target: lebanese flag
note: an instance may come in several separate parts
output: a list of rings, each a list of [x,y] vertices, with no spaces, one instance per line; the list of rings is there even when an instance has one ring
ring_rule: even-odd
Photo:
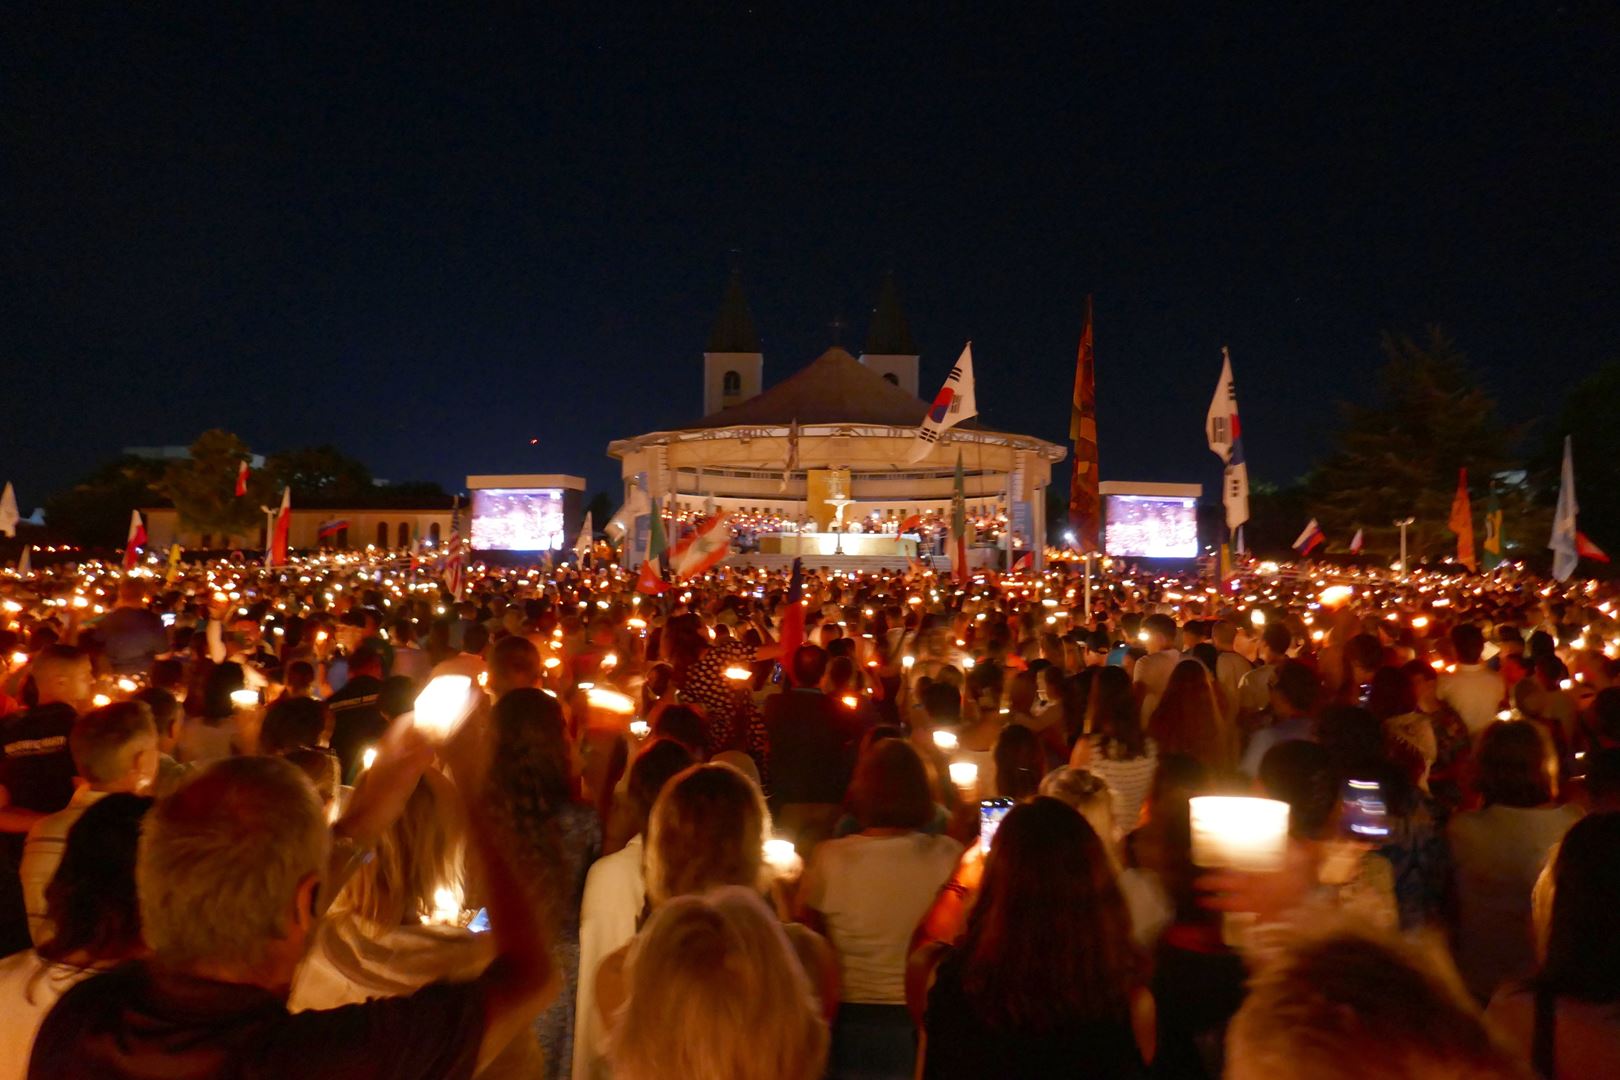
[[[1583,532],[1576,531],[1576,550],[1579,557],[1602,563],[1610,563],[1610,557],[1600,548],[1587,537]]]
[[[246,459],[240,461],[235,486],[235,497],[242,497],[246,495],[249,475],[249,465]]]
[[[1009,573],[1015,574],[1031,570],[1033,565],[1033,551],[1026,551],[1015,560],[1009,569]]]
[[[126,571],[135,568],[138,562],[139,552],[146,545],[148,537],[139,510],[133,510],[128,531],[122,565]]]
[[[290,488],[284,488],[283,498],[273,524],[266,557],[266,566],[271,568],[285,565],[288,557],[288,537],[290,526]]]
[[[643,561],[639,571],[635,588],[638,593],[649,595],[658,595],[667,590],[668,585],[661,577],[654,560],[650,558]]]
[[[671,552],[670,565],[675,580],[682,581],[706,572],[730,554],[732,534],[726,514],[722,513],[700,523],[692,533],[680,541]]]

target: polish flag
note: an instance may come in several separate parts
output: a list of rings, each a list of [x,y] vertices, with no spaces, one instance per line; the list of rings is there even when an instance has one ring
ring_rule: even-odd
[[[128,531],[122,566],[126,571],[136,567],[141,549],[146,545],[148,537],[139,510],[134,510],[132,514]]]
[[[286,564],[288,555],[288,540],[290,525],[290,488],[284,488],[283,498],[273,523],[266,558],[266,567],[278,567]]]
[[[235,485],[235,497],[242,497],[246,495],[249,475],[249,464],[245,459],[240,462]]]

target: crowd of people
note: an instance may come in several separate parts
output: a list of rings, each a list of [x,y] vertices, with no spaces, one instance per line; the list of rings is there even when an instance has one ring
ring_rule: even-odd
[[[1108,567],[1087,586],[1073,564],[1021,575],[720,569],[653,594],[617,567],[474,567],[459,598],[425,570],[379,557],[321,555],[273,570],[222,561],[128,571],[86,562],[0,581],[0,1077],[440,1076],[689,1078],[1222,1077],[1620,1077],[1620,629],[1613,587],[1532,578],[1254,567],[1222,583]],[[1210,857],[1194,802],[1207,795],[1272,800],[1288,822],[1266,866]]]

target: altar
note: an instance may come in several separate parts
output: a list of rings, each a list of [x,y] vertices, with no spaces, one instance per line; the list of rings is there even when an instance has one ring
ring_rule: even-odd
[[[918,540],[914,535],[901,535],[878,533],[803,532],[760,535],[757,549],[762,554],[795,556],[832,555],[838,552],[841,538],[842,553],[851,556],[878,556],[909,559],[917,558]]]

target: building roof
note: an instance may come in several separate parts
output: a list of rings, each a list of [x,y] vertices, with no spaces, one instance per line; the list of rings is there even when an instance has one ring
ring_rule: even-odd
[[[832,347],[806,367],[753,398],[711,414],[686,427],[694,429],[740,426],[779,426],[791,424],[869,424],[911,427],[921,424],[928,405],[864,365],[842,348]]]
[[[762,351],[760,343],[742,287],[740,273],[733,269],[705,351],[711,353],[758,353]]]
[[[909,326],[901,306],[893,273],[885,274],[873,312],[864,353],[868,355],[886,355],[917,356],[918,352],[910,335]]]

